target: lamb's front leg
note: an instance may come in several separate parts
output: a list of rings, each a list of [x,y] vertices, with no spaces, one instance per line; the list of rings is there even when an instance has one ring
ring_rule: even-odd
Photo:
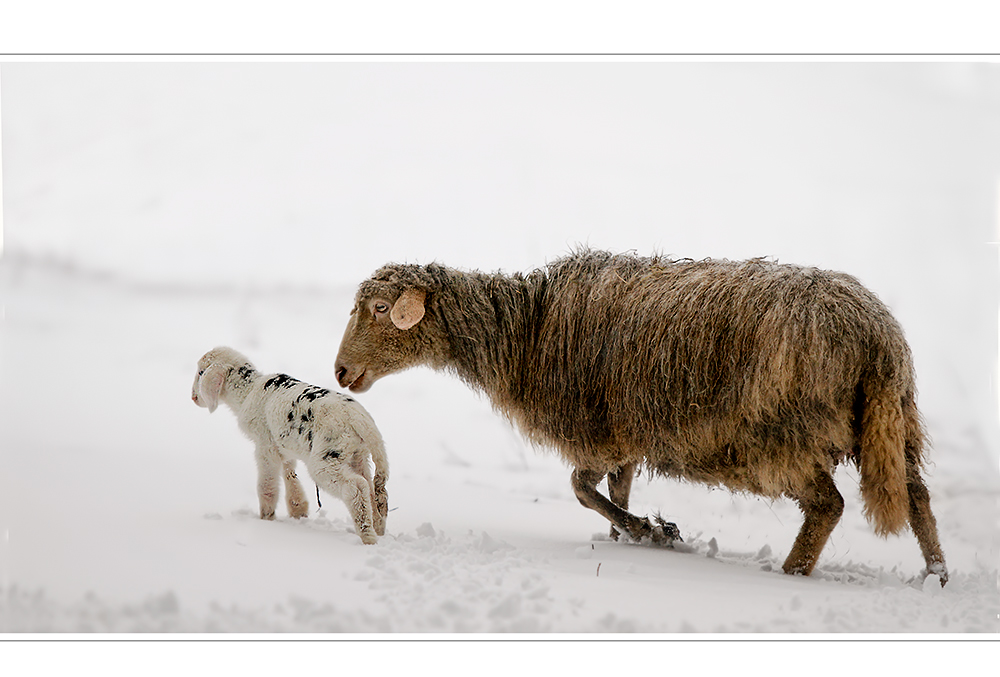
[[[260,518],[264,520],[273,520],[280,490],[279,481],[279,474],[281,467],[281,459],[275,450],[269,448],[263,449],[259,446],[255,453],[258,470],[258,478],[257,487],[260,509]]]
[[[292,518],[301,518],[307,516],[309,511],[309,504],[300,482],[297,477],[296,470],[297,461],[293,459],[284,461],[283,466],[283,471],[286,493],[286,502],[289,514]]]

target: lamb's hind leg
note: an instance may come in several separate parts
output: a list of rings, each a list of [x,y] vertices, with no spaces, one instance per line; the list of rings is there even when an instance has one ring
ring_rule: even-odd
[[[372,490],[370,482],[358,473],[347,477],[347,482],[342,488],[342,499],[346,504],[355,524],[356,530],[363,543],[368,544],[377,543],[378,535],[374,528],[374,519],[372,507]]]
[[[388,502],[386,486],[387,479],[385,474],[380,472],[375,472],[373,479],[373,484],[372,503],[374,527],[378,536],[384,535],[388,508]]]
[[[805,517],[804,522],[790,552],[783,565],[783,572],[790,574],[810,575],[831,533],[841,517],[844,506],[843,498],[837,489],[829,472],[822,468],[817,467],[814,477],[801,495],[792,496],[798,503]]]
[[[384,473],[378,471],[373,475],[368,463],[367,455],[359,454],[351,461],[351,467],[355,472],[363,477],[368,484],[373,527],[377,536],[383,536],[385,531],[385,523],[388,510],[387,506],[386,477]]]
[[[308,515],[309,508],[309,504],[302,487],[297,477],[296,470],[297,460],[288,460],[283,462],[283,473],[286,492],[286,504],[290,516],[294,518],[301,518]]]
[[[311,475],[321,489],[340,498],[345,504],[354,522],[357,533],[364,544],[374,544],[379,540],[373,525],[371,486],[366,478],[352,469],[349,464],[333,460],[328,462],[311,460],[307,464]]]
[[[623,510],[628,510],[629,500],[632,484],[634,478],[636,465],[635,463],[629,463],[608,474],[608,488],[610,500]],[[610,534],[611,539],[617,541],[620,535],[620,531],[612,524],[610,528]]]
[[[645,518],[639,518],[620,507],[599,493],[596,488],[598,483],[603,479],[604,473],[577,467],[572,474],[571,480],[574,491],[581,504],[601,514],[623,533],[627,534],[632,540],[639,541],[648,537],[655,543],[667,545],[681,538],[676,525],[669,523],[661,523],[655,527]]]

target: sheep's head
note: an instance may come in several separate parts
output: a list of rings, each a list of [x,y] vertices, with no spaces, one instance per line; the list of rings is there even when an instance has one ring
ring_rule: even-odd
[[[432,320],[424,319],[432,287],[423,268],[411,265],[388,265],[360,285],[351,315],[340,346],[335,365],[335,374],[340,385],[356,392],[365,392],[380,377],[426,362],[431,333]]]
[[[192,401],[198,406],[208,408],[210,412],[214,412],[218,405],[219,400],[226,383],[226,379],[233,370],[238,368],[248,373],[254,369],[252,364],[242,355],[233,349],[225,347],[218,347],[208,352],[198,361],[197,370],[192,387]]]

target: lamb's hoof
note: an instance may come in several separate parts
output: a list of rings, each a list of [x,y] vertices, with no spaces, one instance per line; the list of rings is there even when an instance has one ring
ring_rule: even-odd
[[[658,525],[652,528],[651,537],[652,542],[657,545],[669,546],[676,542],[683,542],[679,529],[675,523],[665,521],[658,515],[654,519]]]
[[[364,532],[359,535],[361,539],[364,544],[369,545],[376,544],[378,540],[378,536],[373,532]]]

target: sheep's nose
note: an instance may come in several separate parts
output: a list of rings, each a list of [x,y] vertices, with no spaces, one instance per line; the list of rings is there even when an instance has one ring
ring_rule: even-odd
[[[345,378],[346,378],[347,370],[346,366],[339,365],[335,365],[335,374],[338,382],[342,387],[346,387]]]

